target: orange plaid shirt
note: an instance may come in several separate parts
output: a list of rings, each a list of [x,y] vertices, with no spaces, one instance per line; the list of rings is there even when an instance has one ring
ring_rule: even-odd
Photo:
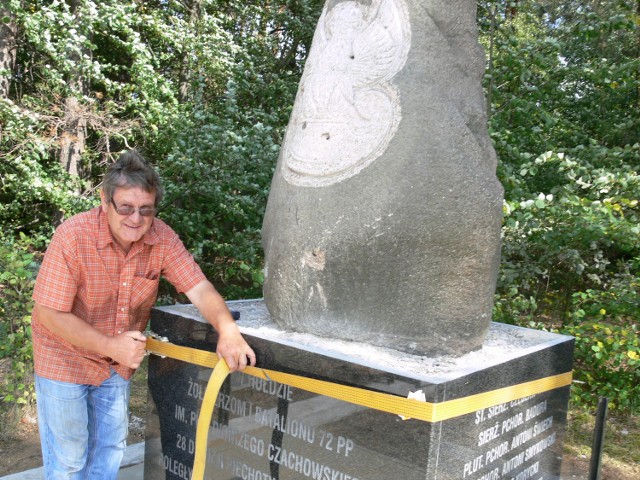
[[[164,276],[180,292],[188,291],[206,278],[175,232],[161,220],[155,218],[149,230],[142,239],[134,244],[128,254],[124,254],[112,237],[105,214],[100,206],[66,220],[58,227],[47,250],[36,281],[33,298],[38,304],[63,312],[71,312],[108,336],[131,330],[144,331],[156,299],[160,277]],[[32,319],[35,371],[41,377],[72,383],[99,385],[110,376],[110,368],[128,380],[134,371],[92,351],[74,346],[49,330],[40,322],[35,310]]]

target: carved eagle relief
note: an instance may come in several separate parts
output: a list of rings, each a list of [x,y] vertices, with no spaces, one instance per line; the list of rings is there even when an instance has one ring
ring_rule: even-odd
[[[410,49],[411,37],[408,10],[404,0],[373,0],[369,6],[353,1],[346,1],[325,7],[318,24],[300,85],[283,147],[282,174],[288,182],[300,186],[321,187],[336,183],[357,174],[383,153],[396,132],[401,118],[399,95],[391,80],[404,66]]]

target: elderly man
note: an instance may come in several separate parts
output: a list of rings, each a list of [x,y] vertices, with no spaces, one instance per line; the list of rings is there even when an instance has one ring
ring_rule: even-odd
[[[155,216],[163,192],[157,172],[136,151],[128,151],[110,167],[104,178],[100,206],[70,218],[58,227],[43,260],[33,294],[35,305],[32,317],[36,393],[43,460],[47,479],[115,479],[125,450],[128,421],[129,380],[143,359],[146,337],[142,334],[156,299],[160,277],[164,276],[179,292],[183,292],[220,335],[216,353],[225,359],[232,371],[255,364],[255,354],[242,337],[221,296],[206,278],[175,232]]]

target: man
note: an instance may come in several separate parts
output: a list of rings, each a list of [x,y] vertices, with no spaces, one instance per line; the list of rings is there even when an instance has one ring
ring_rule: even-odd
[[[37,278],[33,296],[35,303],[32,319],[37,404],[44,465],[47,479],[75,479],[108,480],[116,478],[126,443],[128,420],[129,380],[143,359],[146,337],[142,334],[156,299],[160,275],[164,277],[187,296],[219,334],[217,355],[225,359],[233,372],[255,364],[255,354],[242,337],[221,296],[203,274],[174,231],[154,215],[163,193],[158,174],[137,152],[130,151],[121,155],[118,161],[109,168],[104,178],[100,206],[70,218],[59,226],[50,243]]]

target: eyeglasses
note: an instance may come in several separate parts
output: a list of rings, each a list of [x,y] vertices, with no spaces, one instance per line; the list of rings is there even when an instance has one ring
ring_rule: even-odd
[[[128,216],[134,214],[137,210],[141,216],[152,216],[156,214],[157,210],[155,207],[143,206],[137,209],[135,207],[128,205],[117,206],[113,199],[110,200],[115,209],[118,214],[124,216]]]

